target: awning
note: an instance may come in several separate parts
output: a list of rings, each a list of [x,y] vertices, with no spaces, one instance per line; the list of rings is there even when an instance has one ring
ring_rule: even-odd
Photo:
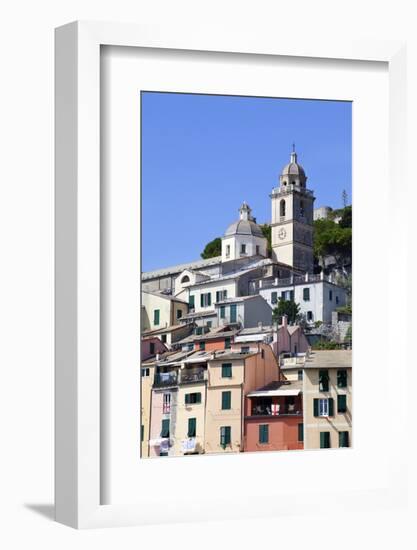
[[[282,389],[275,389],[277,390],[261,391],[254,391],[247,394],[247,397],[264,397],[285,396],[297,396],[301,394],[302,393],[302,389],[290,389],[286,390]]]

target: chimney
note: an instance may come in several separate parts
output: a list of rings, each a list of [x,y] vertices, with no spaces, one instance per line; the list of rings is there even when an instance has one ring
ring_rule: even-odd
[[[288,319],[286,314],[282,315],[281,321],[282,327],[288,328],[287,327],[288,323]]]
[[[156,361],[159,361],[160,355],[159,353],[156,353]]]

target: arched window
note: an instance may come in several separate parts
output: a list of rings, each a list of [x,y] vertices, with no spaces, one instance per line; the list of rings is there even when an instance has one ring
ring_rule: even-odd
[[[286,213],[286,204],[284,199],[283,198],[280,202],[280,215],[281,217],[285,217]]]
[[[181,280],[182,285],[184,283],[190,282],[190,279],[188,275],[184,275]]]

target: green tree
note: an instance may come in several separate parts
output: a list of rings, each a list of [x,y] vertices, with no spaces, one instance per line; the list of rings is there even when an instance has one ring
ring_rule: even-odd
[[[341,212],[341,218],[339,222],[339,226],[343,228],[352,228],[352,206],[350,205],[351,206],[346,206]]]
[[[221,238],[216,238],[211,241],[207,243],[201,255],[202,259],[207,259],[219,256],[221,255]]]
[[[267,239],[267,249],[268,257],[271,257],[272,253],[271,238],[271,225],[268,224],[264,224],[260,226],[264,237]]]
[[[273,322],[279,322],[281,317],[286,314],[289,323],[293,324],[299,321],[301,317],[300,314],[300,305],[292,300],[285,300],[280,298],[277,305],[274,309],[272,315]]]
[[[352,234],[352,229],[348,227],[342,227],[335,222],[329,219],[320,219],[314,221],[314,254],[317,259],[321,261],[324,266],[325,256],[334,256],[337,266],[342,267],[351,262]]]

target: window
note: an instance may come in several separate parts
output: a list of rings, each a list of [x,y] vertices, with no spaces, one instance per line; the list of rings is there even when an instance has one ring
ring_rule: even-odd
[[[188,421],[188,431],[187,433],[188,437],[196,437],[196,418],[189,418]]]
[[[159,454],[160,457],[164,456],[168,456],[168,452],[164,451],[161,451]]]
[[[307,321],[312,321],[313,319],[313,312],[311,311],[307,311]]]
[[[297,377],[299,381],[302,380],[303,380],[303,370],[298,370],[298,375]]]
[[[304,288],[303,291],[303,300],[306,301],[310,301],[310,288]]]
[[[204,293],[200,295],[200,303],[201,307],[207,307],[211,305],[211,293]]]
[[[210,328],[212,327],[212,321],[210,320],[211,321],[207,321],[206,324],[207,327]]]
[[[230,445],[231,439],[231,427],[229,426],[225,426],[220,428],[220,444],[223,449],[228,445]]]
[[[337,398],[337,412],[340,413],[345,413],[347,410],[347,396],[345,395],[338,395]]]
[[[167,341],[167,336],[166,334],[162,334],[161,337],[161,341],[164,343],[168,342]]]
[[[222,364],[222,378],[231,378],[232,376],[232,364],[228,363],[226,364]]]
[[[150,369],[148,368],[143,368],[142,367],[141,372],[142,377],[149,377],[150,373]]]
[[[230,256],[230,245],[226,245],[226,257]]]
[[[237,308],[236,304],[232,304],[230,307],[230,322],[233,323],[237,321]]]
[[[256,255],[260,255],[260,246],[258,245],[256,245]]]
[[[226,308],[225,306],[221,306],[220,309],[220,318],[223,319],[226,317]]]
[[[184,283],[190,282],[190,279],[188,275],[184,275],[181,280],[182,285]]]
[[[334,412],[333,410],[334,408],[333,401],[332,397],[327,399],[313,399],[313,413],[314,417],[324,417],[333,416]]]
[[[290,290],[289,295],[289,299],[290,301],[294,301],[294,290]]]
[[[333,297],[333,291],[331,290],[329,290],[329,301],[332,301]]]
[[[227,297],[227,290],[222,290],[220,291],[216,291],[216,302],[219,302],[226,299]]]
[[[241,254],[246,254],[246,244],[241,244]]]
[[[328,370],[319,370],[319,391],[324,392],[330,391],[329,390],[329,379]]]
[[[197,404],[201,403],[201,393],[199,392],[197,393],[193,393],[185,394],[185,404]]]
[[[267,424],[263,425],[259,425],[259,443],[264,444],[268,443],[269,441],[269,425]]]
[[[194,345],[193,343],[189,343],[187,346],[187,351],[192,351],[194,349]]]
[[[201,326],[199,326],[195,328],[195,334],[198,335],[202,335],[203,331],[203,327]]]
[[[286,291],[282,291],[281,294],[281,299],[284,300],[286,299]]]
[[[261,349],[261,358],[264,359],[265,357],[265,353],[264,349]]]
[[[335,299],[336,305],[340,304],[339,303],[339,296],[337,295],[336,294]]]
[[[155,310],[154,311],[154,325],[159,325],[160,321],[160,311],[161,310],[157,309]]]
[[[347,370],[338,370],[337,373],[337,387],[340,388],[346,388],[347,386]]]
[[[277,304],[278,301],[277,296],[277,292],[272,292],[271,295],[271,303],[273,304]]]
[[[171,410],[171,394],[169,393],[164,393],[163,396],[163,414],[169,414]]]
[[[194,309],[195,307],[195,297],[194,295],[190,295],[189,298],[189,307],[190,309]]]
[[[330,448],[330,432],[320,432],[320,448]]]
[[[162,427],[160,437],[164,438],[168,438],[170,435],[170,420],[168,419],[163,419],[162,422]]]
[[[141,442],[145,441],[144,440],[144,426],[142,423],[141,428]]]
[[[231,408],[231,391],[223,391],[222,394],[222,407],[221,405],[222,410],[230,410]]]
[[[299,423],[298,426],[298,440],[299,442],[303,442],[304,440],[304,430],[303,423]]]
[[[284,199],[283,198],[280,202],[280,215],[281,217],[285,217],[286,213],[286,204]]]
[[[242,346],[241,349],[241,353],[249,353],[250,351],[250,347],[248,346]]]
[[[156,343],[152,342],[151,341],[149,351],[151,355],[154,355],[155,353],[155,344]]]
[[[206,349],[206,343],[203,341],[199,343],[199,349],[203,351]]]
[[[231,338],[229,337],[225,337],[225,342],[224,340],[225,344],[224,342],[225,349],[230,349],[231,347]]]
[[[181,318],[183,314],[182,310],[181,309],[177,309],[176,314],[176,318],[177,320]]]
[[[341,431],[343,432],[339,432],[339,447],[349,447],[349,432],[347,431]]]

